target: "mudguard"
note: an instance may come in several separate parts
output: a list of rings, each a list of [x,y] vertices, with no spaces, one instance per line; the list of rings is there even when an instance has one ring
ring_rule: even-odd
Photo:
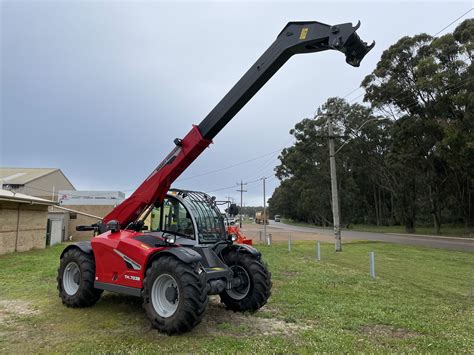
[[[256,249],[249,245],[245,244],[233,244],[224,249],[225,250],[235,250],[238,252],[242,252],[246,253],[259,257],[261,257],[261,253]]]
[[[85,253],[88,254],[93,254],[93,253],[90,241],[81,241],[74,243],[67,246],[62,252],[60,256],[60,258],[62,258],[65,252],[71,249],[75,248],[79,249]]]
[[[159,251],[153,255],[152,260],[154,260],[158,257],[160,257],[164,255],[171,255],[186,263],[193,263],[197,262],[201,260],[201,255],[195,251],[189,248],[183,247],[172,247]]]

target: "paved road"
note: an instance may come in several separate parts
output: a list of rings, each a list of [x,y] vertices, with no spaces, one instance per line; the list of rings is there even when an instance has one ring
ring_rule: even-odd
[[[342,240],[360,240],[379,241],[411,245],[448,249],[474,252],[474,239],[427,236],[417,236],[392,233],[378,233],[368,232],[348,231],[342,230]],[[305,227],[289,225],[279,222],[270,221],[270,227],[289,231],[310,232],[316,233],[321,235],[332,236],[334,235],[332,230],[312,227]]]

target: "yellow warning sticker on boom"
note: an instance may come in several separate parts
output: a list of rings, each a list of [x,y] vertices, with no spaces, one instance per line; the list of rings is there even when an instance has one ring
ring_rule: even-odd
[[[299,39],[302,40],[306,39],[307,34],[308,32],[308,28],[302,28]]]

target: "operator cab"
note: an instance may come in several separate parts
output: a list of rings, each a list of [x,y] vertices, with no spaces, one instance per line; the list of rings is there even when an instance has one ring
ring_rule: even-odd
[[[227,240],[227,235],[223,217],[214,200],[216,199],[202,192],[171,189],[163,201],[159,206],[155,206],[145,219],[145,224],[148,225],[151,232],[159,232],[171,234],[176,236],[176,243],[183,245],[214,244],[218,242]]]

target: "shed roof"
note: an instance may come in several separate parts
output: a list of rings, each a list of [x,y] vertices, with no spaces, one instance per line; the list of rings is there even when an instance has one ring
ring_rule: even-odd
[[[11,191],[0,189],[0,200],[7,201],[11,201],[21,203],[39,204],[48,205],[57,205],[58,203],[53,201],[40,198],[20,193],[15,193]]]
[[[11,184],[24,185],[32,181],[48,175],[58,171],[63,175],[66,180],[70,183],[70,182],[61,170],[57,168],[18,168],[0,167],[0,179],[3,184]]]

